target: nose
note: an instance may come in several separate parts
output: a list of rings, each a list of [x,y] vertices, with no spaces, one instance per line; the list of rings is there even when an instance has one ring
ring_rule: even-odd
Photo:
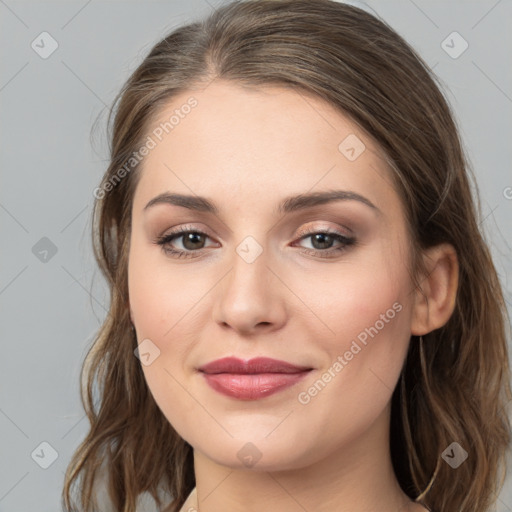
[[[290,293],[279,278],[279,271],[271,267],[272,263],[268,253],[265,249],[254,258],[254,254],[249,257],[243,250],[243,244],[242,249],[234,254],[231,268],[215,289],[215,304],[213,310],[214,320],[224,328],[230,327],[239,334],[248,335],[280,329],[286,321],[287,313],[286,307],[287,297]]]

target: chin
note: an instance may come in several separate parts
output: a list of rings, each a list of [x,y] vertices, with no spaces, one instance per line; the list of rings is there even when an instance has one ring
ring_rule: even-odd
[[[211,444],[203,450],[200,445],[196,448],[216,463],[223,466],[238,470],[267,471],[282,471],[301,468],[311,464],[315,460],[309,460],[312,452],[308,453],[303,451],[303,447],[294,442],[284,444],[282,439],[277,437],[273,440],[257,438],[252,442],[247,434],[243,439],[231,439],[225,443],[213,441],[217,449],[213,452]]]

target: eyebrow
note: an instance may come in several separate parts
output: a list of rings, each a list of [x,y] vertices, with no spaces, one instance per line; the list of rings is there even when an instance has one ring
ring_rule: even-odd
[[[281,214],[289,213],[306,209],[336,201],[341,201],[354,200],[362,203],[372,209],[376,214],[382,214],[381,210],[365,197],[357,193],[351,191],[337,190],[332,191],[318,192],[287,197],[277,206],[276,213]],[[194,195],[186,195],[166,192],[159,195],[150,200],[144,208],[144,211],[157,204],[169,204],[178,206],[193,210],[210,213],[217,215],[219,210],[215,203],[207,198]]]

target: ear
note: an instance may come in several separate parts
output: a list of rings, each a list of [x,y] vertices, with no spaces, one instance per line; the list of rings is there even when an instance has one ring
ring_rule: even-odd
[[[414,304],[411,327],[411,334],[418,336],[426,334],[445,325],[452,314],[455,306],[457,292],[459,268],[457,254],[452,245],[448,244],[441,244],[424,251],[423,257],[427,273],[420,277],[419,287],[414,290]]]

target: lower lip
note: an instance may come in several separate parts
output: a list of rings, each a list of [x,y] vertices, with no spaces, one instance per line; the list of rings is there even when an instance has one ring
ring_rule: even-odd
[[[304,371],[290,374],[280,373],[246,374],[229,374],[225,373],[213,374],[209,374],[203,373],[206,381],[214,390],[224,395],[241,400],[255,400],[266,397],[292,386],[304,378],[311,371]]]

